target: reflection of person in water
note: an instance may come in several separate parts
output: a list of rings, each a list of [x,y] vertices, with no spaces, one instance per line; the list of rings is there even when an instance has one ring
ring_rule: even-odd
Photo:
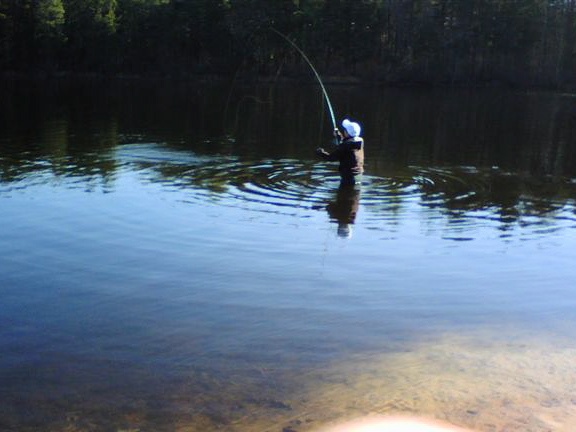
[[[331,220],[332,220],[338,223],[338,235],[347,238],[351,236],[351,226],[355,221],[359,206],[360,188],[353,185],[341,185],[337,192],[335,200],[329,203],[326,208]]]
[[[326,160],[339,162],[339,171],[341,178],[341,185],[353,185],[359,183],[364,169],[364,139],[360,137],[361,131],[360,125],[347,119],[342,122],[343,134],[336,128],[334,131],[334,135],[337,140],[338,144],[335,150],[329,153],[322,148],[316,149],[316,154]]]

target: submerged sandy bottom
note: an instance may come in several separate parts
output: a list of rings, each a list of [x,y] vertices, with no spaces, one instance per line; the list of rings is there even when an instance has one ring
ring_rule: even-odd
[[[422,344],[412,351],[352,360],[326,371],[326,378],[334,380],[309,391],[310,402],[305,409],[316,414],[319,423],[332,423],[351,418],[377,414],[382,415],[403,414],[442,420],[448,423],[480,431],[574,431],[576,426],[576,349],[550,345],[542,341],[528,341],[504,344],[496,343],[479,345],[474,338],[446,337],[440,340]],[[311,427],[303,430],[315,430]]]
[[[436,340],[424,341],[405,351],[385,354],[359,355],[294,378],[296,391],[279,400],[277,405],[268,409],[258,409],[232,421],[228,424],[192,423],[178,425],[181,431],[219,430],[242,431],[321,431],[352,419],[368,416],[386,416],[403,415],[435,420],[477,431],[511,431],[534,432],[576,430],[576,347],[570,341],[552,343],[543,338],[524,337],[505,342],[500,338],[487,340],[484,335],[472,334],[465,336],[444,336]]]
[[[299,370],[259,365],[235,367],[218,378],[195,371],[156,394],[163,407],[154,413],[153,403],[135,395],[128,405],[113,411],[104,402],[100,408],[89,400],[82,406],[62,414],[59,421],[47,425],[43,430],[72,432],[109,430],[118,432],[170,431],[323,432],[348,421],[369,416],[406,416],[434,420],[475,431],[568,432],[576,431],[576,345],[573,341],[543,336],[518,335],[493,329],[490,334],[444,335],[433,340],[424,340],[398,351],[381,354],[355,354],[343,360],[310,370]],[[375,429],[382,432],[395,429]]]

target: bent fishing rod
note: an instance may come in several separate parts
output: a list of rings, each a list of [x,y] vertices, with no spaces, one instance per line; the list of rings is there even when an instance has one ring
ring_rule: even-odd
[[[337,129],[335,116],[333,108],[330,99],[323,83],[318,73],[310,60],[306,54],[290,39],[285,35],[279,31],[272,27],[269,28],[269,29],[280,36],[292,46],[304,59],[310,67],[318,81],[321,87],[323,94],[328,106],[331,119],[334,129]]]

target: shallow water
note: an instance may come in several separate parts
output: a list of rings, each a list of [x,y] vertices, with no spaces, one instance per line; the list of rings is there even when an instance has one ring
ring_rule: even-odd
[[[330,132],[316,87],[175,86],[152,83],[90,83],[13,86],[3,89],[0,141],[0,294],[3,302],[0,311],[0,429],[10,431],[174,430],[305,431],[360,415],[400,413],[429,416],[481,431],[570,431],[576,423],[574,384],[576,296],[573,289],[576,233],[576,100],[568,95],[497,92],[385,90],[337,87],[329,90],[337,108],[364,121],[368,167],[361,188],[340,191],[334,165],[314,160],[313,152]]]

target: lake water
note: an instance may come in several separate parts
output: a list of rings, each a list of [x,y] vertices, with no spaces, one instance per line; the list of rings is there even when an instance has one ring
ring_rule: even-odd
[[[366,172],[361,187],[342,192],[335,165],[315,159],[314,148],[329,144],[332,126],[316,85],[262,85],[90,81],[86,82],[4,82],[0,96],[0,431],[314,431],[321,426],[369,414],[406,414],[435,418],[480,431],[573,431],[576,427],[576,144],[576,95],[490,90],[387,89],[327,86],[337,114],[361,120],[366,141]]]

